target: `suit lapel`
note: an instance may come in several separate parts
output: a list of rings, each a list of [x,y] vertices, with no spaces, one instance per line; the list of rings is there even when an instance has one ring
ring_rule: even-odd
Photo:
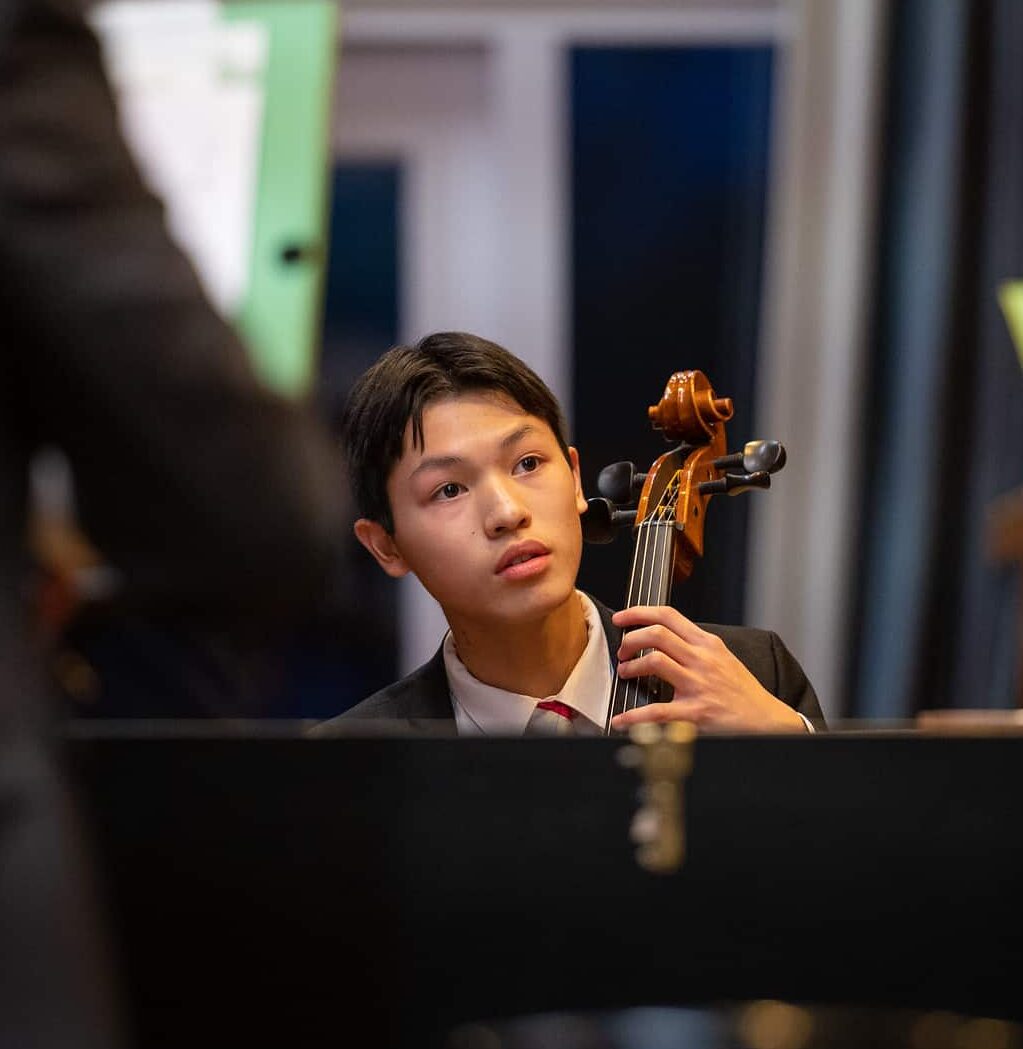
[[[588,595],[594,604],[598,612],[607,642],[610,660],[613,668],[617,670],[617,651],[621,643],[622,631],[612,623],[612,611],[592,596]]]
[[[428,662],[421,667],[414,676],[416,680],[410,682],[402,703],[402,714],[409,719],[410,724],[418,726],[419,722],[435,723],[439,720],[454,721],[454,716],[449,685],[444,665],[443,644]]]

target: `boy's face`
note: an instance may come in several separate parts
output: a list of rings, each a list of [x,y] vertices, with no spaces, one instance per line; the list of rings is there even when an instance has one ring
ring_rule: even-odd
[[[549,424],[525,412],[511,399],[499,393],[480,392],[432,402],[423,413],[423,448],[413,448],[410,424],[406,429],[403,455],[391,472],[387,486],[394,522],[393,536],[377,523],[363,519],[356,523],[356,534],[388,574],[397,577],[412,571],[442,607],[452,628],[534,622],[564,604],[573,592],[581,555],[580,513],[585,509],[576,450],[571,448],[568,463]]]

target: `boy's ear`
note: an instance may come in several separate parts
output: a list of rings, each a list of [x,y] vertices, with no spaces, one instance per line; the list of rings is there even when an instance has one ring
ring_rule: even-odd
[[[584,513],[587,509],[587,502],[582,490],[579,457],[576,447],[570,446],[568,450],[569,452],[569,459],[575,483],[575,494],[577,509],[580,514]]]
[[[393,538],[380,523],[369,519],[361,518],[355,522],[354,531],[357,538],[390,577],[399,578],[411,571],[398,550]]]

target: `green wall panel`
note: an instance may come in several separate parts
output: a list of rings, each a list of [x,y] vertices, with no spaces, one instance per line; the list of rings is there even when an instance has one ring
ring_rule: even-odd
[[[250,347],[258,371],[269,384],[289,395],[300,395],[309,389],[315,374],[319,343],[326,233],[330,107],[337,50],[338,5],[332,0],[233,0],[222,8],[228,20],[256,20],[268,27],[270,42],[265,82],[265,107],[249,288],[237,319],[238,328]]]

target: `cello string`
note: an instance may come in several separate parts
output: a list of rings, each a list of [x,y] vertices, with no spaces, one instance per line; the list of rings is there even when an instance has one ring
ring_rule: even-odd
[[[669,490],[667,486],[662,492],[657,505],[644,523],[647,531],[637,604],[649,605],[655,592],[656,582],[657,546],[661,530],[659,526],[665,497]],[[631,692],[631,702],[627,705],[627,709],[633,709],[650,701],[650,676],[645,676],[630,680]],[[646,654],[649,650],[640,650],[637,656]]]
[[[627,600],[627,607],[633,607],[639,603],[639,597],[642,592],[642,582],[645,572],[649,542],[649,520],[644,520],[640,526],[636,544],[636,552]],[[635,692],[635,685],[633,681],[624,681],[621,710],[630,710],[633,706],[632,697]]]
[[[644,576],[649,533],[649,519],[644,519],[638,527],[639,534],[635,542],[633,562],[626,599],[626,607],[632,607],[639,603],[637,591],[642,593],[642,580]],[[608,723],[609,732],[610,717],[633,708],[631,697],[635,690],[632,681],[621,682],[616,670]],[[620,709],[618,702],[619,692],[621,696]]]
[[[673,537],[673,523],[665,519],[677,502],[677,476],[662,491],[654,511],[637,527],[640,534],[635,544],[632,568],[630,573],[626,607],[651,603],[651,598],[664,586],[664,570]],[[623,683],[615,669],[610,700],[604,729],[605,735],[611,735],[610,721],[617,714],[640,705],[641,690],[646,692],[648,702],[651,694],[650,684],[653,679],[648,676]],[[659,561],[661,568],[660,573],[656,569]],[[658,553],[658,541],[662,544]],[[654,548],[651,556],[651,544]]]
[[[668,605],[669,601],[672,578],[674,530],[674,512],[677,507],[677,497],[671,515],[667,520],[662,522],[662,542],[663,554],[660,572],[659,593],[659,604]],[[662,683],[659,679],[657,690],[658,699],[663,700],[663,688]],[[672,688],[672,699],[675,693]]]
[[[664,533],[664,519],[671,497],[673,486],[670,482],[663,490],[652,515],[644,522],[648,528],[650,537],[645,544],[643,570],[640,582],[640,603],[647,605],[659,603],[656,599],[663,584],[657,569],[663,557],[658,554],[658,545],[663,545]],[[631,703],[626,708],[631,709],[650,702],[654,695],[653,683],[655,678],[649,674],[641,678],[633,679],[635,686],[632,691]],[[637,654],[642,655],[648,653],[650,649],[646,649]]]
[[[678,484],[676,475],[666,489],[657,511],[657,520],[658,550],[656,574],[652,576],[650,593],[646,603],[652,605],[666,605],[670,584],[669,559],[674,534],[673,527],[673,518],[677,501]],[[662,680],[655,675],[649,675],[645,681],[646,699],[647,703],[661,700]]]
[[[640,526],[641,530],[642,555],[639,561],[639,578],[632,581],[634,585],[630,587],[629,606],[632,607],[642,603],[642,598],[647,569],[649,562],[649,552],[651,532],[651,521],[647,518]],[[638,706],[640,685],[641,679],[630,679],[625,685],[624,710],[630,710]]]
[[[624,700],[622,708],[618,710],[618,695],[622,681],[618,675],[616,666],[614,672],[611,699],[605,724],[605,735],[610,735],[611,730],[610,723],[612,717],[624,710]],[[630,606],[632,599],[632,592],[635,578],[636,568],[640,550],[640,544],[638,539],[634,546],[634,555],[629,577],[629,582],[626,599],[626,607]]]
[[[653,514],[653,520],[649,521],[647,526],[652,539],[646,545],[646,562],[643,569],[649,569],[649,577],[644,573],[644,577],[640,582],[640,604],[651,604],[651,597],[654,592],[655,574],[657,570],[657,545],[658,535],[657,518],[660,512],[660,500]],[[649,701],[649,677],[632,679],[636,686],[633,701],[633,707],[645,706]],[[641,647],[636,656],[645,656],[650,649]]]

